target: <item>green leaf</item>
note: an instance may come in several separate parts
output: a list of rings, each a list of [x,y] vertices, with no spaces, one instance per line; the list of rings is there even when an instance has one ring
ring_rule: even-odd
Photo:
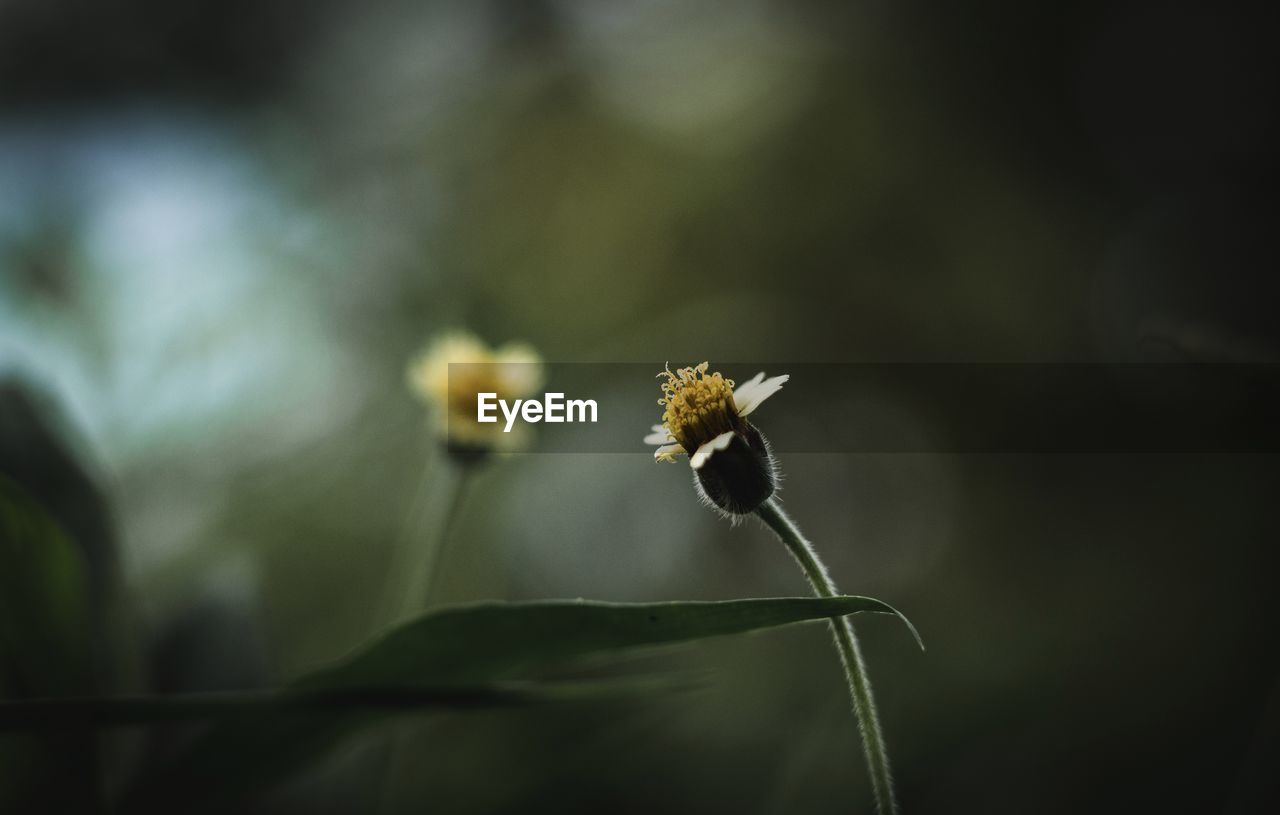
[[[80,552],[55,522],[12,480],[0,475],[0,698],[81,694],[91,691],[89,634],[91,627],[87,574]],[[34,799],[50,810],[96,812],[98,802],[93,781],[99,773],[95,741],[76,734],[40,734],[0,737],[0,811],[25,811]]]
[[[679,643],[862,612],[902,615],[885,603],[866,597],[845,596],[829,598],[788,598],[634,604],[582,601],[548,601],[525,603],[489,603],[438,610],[400,626],[338,664],[305,675],[289,686],[296,691],[319,691],[349,688],[409,688],[497,681],[531,673],[569,660],[615,653],[632,648]],[[225,722],[217,726],[147,787],[138,790],[126,804],[148,808],[162,807],[171,795],[205,802],[211,808],[220,808],[258,786],[279,780],[289,772],[314,759],[354,731],[386,717],[386,709],[314,715],[285,715]]]
[[[0,689],[23,695],[50,695],[84,692],[89,678],[89,651],[87,637],[90,627],[87,577],[82,557],[58,525],[13,482],[0,475],[0,665],[8,664],[7,677],[0,677]]]
[[[918,635],[905,617],[884,602],[868,597],[845,596],[830,598],[784,598],[699,602],[672,602],[639,604],[586,601],[543,601],[517,604],[489,603],[450,608],[425,615],[394,630],[344,662],[301,678],[295,686],[313,688],[427,682],[457,682],[508,677],[543,664],[637,647],[668,644],[862,612],[894,614],[904,621],[919,642]]]
[[[151,696],[47,698],[0,702],[0,733],[18,731],[71,730],[95,730],[104,728],[302,712],[327,713],[419,711],[437,709],[460,710],[535,705],[555,702],[617,700],[659,692],[696,687],[691,681],[672,681],[668,676],[591,681],[529,682],[488,683],[469,685],[395,688],[347,688],[335,690],[271,690],[212,692]]]

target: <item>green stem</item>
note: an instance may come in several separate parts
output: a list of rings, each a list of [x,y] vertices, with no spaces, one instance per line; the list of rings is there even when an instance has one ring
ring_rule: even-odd
[[[465,487],[474,466],[466,464],[456,464],[447,460],[432,476],[432,462],[428,462],[411,506],[408,520],[392,554],[388,577],[376,623],[379,629],[407,618],[425,609],[430,594],[434,588],[436,569],[460,509]]]
[[[427,492],[427,473],[416,494],[410,522],[406,526],[408,533],[399,541],[384,597],[380,622],[384,625],[401,621],[425,609],[435,590],[437,568],[462,505],[466,486],[476,465],[452,461],[447,456],[444,465],[437,471],[435,489]],[[411,744],[415,729],[412,722],[402,722],[394,728],[388,739],[376,810],[385,812],[391,805],[396,786],[407,775]],[[428,461],[427,472],[432,469]]]
[[[858,720],[878,813],[892,815],[898,811],[894,793],[888,757],[867,671],[852,624],[847,617],[831,619],[832,629],[845,671],[855,715]],[[840,594],[813,546],[775,500],[771,498],[756,510],[756,514],[784,543],[801,568],[816,594],[822,598]]]
[[[429,559],[425,567],[421,585],[416,594],[410,596],[410,603],[416,595],[419,604],[427,604],[436,597],[440,570],[437,565],[442,562],[466,496],[476,464],[455,464],[448,502],[440,524],[438,537],[429,548]]]

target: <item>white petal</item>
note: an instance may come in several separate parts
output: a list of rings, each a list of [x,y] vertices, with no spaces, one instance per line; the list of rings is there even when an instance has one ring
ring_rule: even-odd
[[[728,447],[734,435],[734,431],[726,431],[700,446],[690,459],[692,469],[701,469],[716,451],[722,451]]]
[[[665,459],[674,460],[674,456],[683,455],[684,451],[682,446],[678,444],[669,444],[658,448],[655,452],[655,461]]]
[[[753,404],[755,401],[765,375],[764,372],[760,372],[755,376],[746,382],[734,387],[734,398],[735,404],[739,409],[740,415],[742,406]]]
[[[644,437],[644,443],[652,445],[665,445],[670,444],[676,441],[669,432],[659,427],[653,432]]]
[[[501,386],[512,396],[523,397],[531,394],[540,388],[545,378],[544,367],[540,357],[532,347],[523,343],[509,343],[496,352],[494,361],[499,366],[496,370],[500,377]]]
[[[734,394],[735,404],[740,416],[747,416],[768,398],[780,390],[783,385],[789,380],[789,375],[782,375],[764,379],[764,373],[762,372],[739,388],[735,388]]]
[[[735,403],[739,401],[743,395],[749,396],[751,392],[759,386],[765,376],[763,370],[747,381],[736,385],[734,389]]]

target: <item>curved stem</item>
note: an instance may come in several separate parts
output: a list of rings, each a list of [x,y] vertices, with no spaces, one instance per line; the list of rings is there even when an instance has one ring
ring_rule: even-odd
[[[848,617],[832,618],[831,626],[842,661],[855,713],[860,729],[877,809],[883,815],[892,815],[898,811],[893,789],[888,757],[867,671],[854,630]],[[811,544],[773,497],[756,509],[756,514],[784,543],[801,568],[816,594],[822,598],[838,595],[837,587]]]

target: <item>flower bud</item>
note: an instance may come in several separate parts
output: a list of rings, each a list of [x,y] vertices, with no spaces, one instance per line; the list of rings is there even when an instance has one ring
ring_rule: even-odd
[[[722,449],[714,449],[695,465],[695,483],[701,497],[710,504],[729,514],[738,515],[751,513],[773,495],[777,486],[777,473],[767,440],[752,424],[743,421],[744,427],[730,435]]]

